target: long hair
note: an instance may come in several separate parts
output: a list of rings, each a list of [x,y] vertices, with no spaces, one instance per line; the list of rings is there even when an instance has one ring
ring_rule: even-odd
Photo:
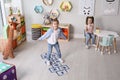
[[[94,17],[92,16],[87,16],[86,19],[86,25],[88,25],[88,19],[92,19],[92,23],[94,24]]]

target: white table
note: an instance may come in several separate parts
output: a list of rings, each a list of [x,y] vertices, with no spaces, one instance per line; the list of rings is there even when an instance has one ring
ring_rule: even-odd
[[[116,38],[120,37],[119,36],[117,33],[117,32],[105,30],[100,30],[100,33],[95,33],[97,32],[93,33],[97,36],[97,42],[96,46],[97,44],[96,48],[98,49],[99,45],[99,42],[101,37],[105,37],[106,36],[107,37],[109,35],[114,35],[114,39],[113,43],[114,47],[114,53],[118,52],[117,51]]]

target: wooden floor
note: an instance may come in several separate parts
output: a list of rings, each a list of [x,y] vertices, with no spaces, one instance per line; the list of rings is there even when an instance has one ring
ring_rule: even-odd
[[[61,41],[60,44],[62,54],[62,58],[65,60],[65,64],[67,64],[70,68],[70,69],[67,74],[63,75],[65,76],[60,77],[55,74],[49,72],[48,68],[50,67],[46,65],[45,65],[43,61],[40,56],[42,53],[47,52],[47,45],[46,41],[28,41],[19,46],[14,52],[15,56],[16,56],[15,59],[9,59],[5,61],[16,65],[17,70],[17,74],[18,80],[120,80],[120,43],[119,43],[120,41],[117,41],[118,53],[116,54],[113,53],[113,50],[111,55],[109,55],[106,53],[103,55],[100,54],[100,52],[96,52],[94,47],[89,48],[91,49],[86,49],[83,41],[79,39],[73,39],[68,42]],[[2,60],[2,56],[0,53],[0,60]],[[55,51],[54,49],[53,51]]]

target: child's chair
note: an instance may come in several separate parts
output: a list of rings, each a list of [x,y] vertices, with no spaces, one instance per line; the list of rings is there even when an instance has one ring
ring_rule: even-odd
[[[110,54],[110,48],[111,48],[111,46],[113,45],[113,39],[114,39],[114,35],[108,35],[107,37],[102,37],[102,41],[99,42],[99,49],[101,48],[101,54],[103,54],[104,51],[104,48],[108,48],[106,49],[108,51],[108,54]],[[101,47],[102,47],[102,48]]]
[[[86,42],[86,33],[84,29],[84,42]],[[92,42],[91,37],[89,41],[91,45]]]

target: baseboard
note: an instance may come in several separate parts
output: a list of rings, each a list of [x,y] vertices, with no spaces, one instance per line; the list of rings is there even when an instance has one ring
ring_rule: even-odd
[[[84,34],[70,34],[70,37],[74,38],[78,38],[83,39],[84,38]]]

